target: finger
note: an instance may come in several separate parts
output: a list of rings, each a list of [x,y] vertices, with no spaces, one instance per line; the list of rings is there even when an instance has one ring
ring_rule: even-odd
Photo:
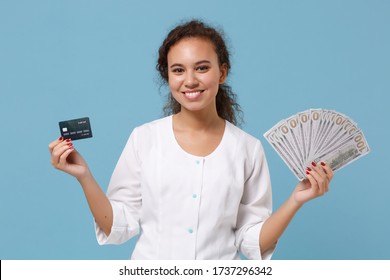
[[[326,163],[321,161],[322,162],[317,163],[315,167],[314,168],[323,179],[324,183],[323,187],[326,193],[328,190],[329,183],[331,179],[331,176],[333,176],[333,172],[331,170],[330,166],[327,166]],[[329,174],[326,172],[330,172]]]
[[[311,171],[308,171],[311,176],[315,181],[314,185],[312,182],[312,187],[315,188],[318,193],[321,194],[321,195],[325,193],[326,186],[327,184],[327,180],[328,180],[325,173],[323,172],[319,172],[317,166],[313,166],[311,169]]]
[[[71,139],[67,139],[60,141],[58,144],[53,147],[52,152],[53,154],[56,150],[61,149],[63,148],[61,147],[68,146],[71,144],[73,145],[71,141]]]
[[[326,174],[324,169],[323,168],[322,164],[313,162],[311,163],[313,168],[313,169],[317,171],[317,173],[321,175],[322,177],[326,177]]]
[[[61,143],[56,146],[53,150],[52,155],[52,164],[55,168],[60,169],[60,160],[62,155],[68,150],[74,147],[72,143],[66,143],[64,140],[64,143]]]
[[[311,191],[315,193],[316,195],[319,191],[319,189],[318,184],[316,180],[312,174],[313,171],[308,171],[306,172],[307,176],[308,181],[309,180],[311,187],[310,186]]]
[[[64,141],[63,137],[62,136],[60,137],[54,141],[50,143],[48,147],[49,147],[49,150],[51,154],[53,150],[55,146],[56,146],[60,143]]]
[[[330,166],[325,163],[326,162],[322,162],[320,163],[325,172],[326,173],[329,180],[330,181],[331,181],[334,175],[334,173]]]
[[[52,155],[51,163],[54,167],[58,169],[60,168],[59,166],[60,158],[65,151],[68,150],[69,147],[67,146],[63,146],[60,148],[57,147],[57,148],[53,150]]]
[[[68,146],[68,148],[63,152],[59,158],[59,167],[63,168],[65,167],[67,163],[67,159],[70,154],[74,151],[74,147],[72,146]]]
[[[325,191],[328,192],[329,190],[330,181],[332,180],[334,173],[331,167],[324,162],[320,162],[320,166],[321,165],[323,169],[326,174],[328,180],[326,185],[325,187]]]

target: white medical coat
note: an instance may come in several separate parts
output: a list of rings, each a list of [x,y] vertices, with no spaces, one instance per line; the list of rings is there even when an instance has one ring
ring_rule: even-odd
[[[261,256],[259,245],[259,234],[264,221],[270,216],[272,209],[272,201],[269,171],[263,149],[259,140],[251,136],[227,121],[222,139],[219,145],[209,156],[201,157],[192,155],[183,150],[177,142],[173,134],[172,115],[143,125],[134,129],[119,159],[111,178],[107,193],[113,208],[113,225],[110,235],[106,236],[99,226],[95,224],[97,240],[99,244],[120,244],[139,234],[131,259],[239,259],[239,252],[250,259],[270,259],[274,249],[269,250]]]

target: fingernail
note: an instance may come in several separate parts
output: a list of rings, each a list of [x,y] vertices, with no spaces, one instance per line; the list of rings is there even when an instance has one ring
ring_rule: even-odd
[[[319,163],[323,166],[327,165],[323,162]]]
[[[68,146],[71,147],[74,145],[71,143],[69,143]]]
[[[71,142],[71,139],[67,138],[69,139],[66,139],[66,142]]]
[[[306,174],[309,175],[311,173],[308,171],[306,171]]]
[[[316,164],[315,162],[311,162],[312,166],[314,166],[315,168]]]
[[[62,141],[63,139],[62,135],[61,137],[58,138],[59,141]]]
[[[307,167],[306,169],[307,171],[311,171],[311,168]]]

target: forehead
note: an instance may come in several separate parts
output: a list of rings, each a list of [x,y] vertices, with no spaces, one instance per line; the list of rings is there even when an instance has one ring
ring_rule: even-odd
[[[200,38],[194,37],[196,38],[186,38],[179,41],[171,47],[168,53],[167,60],[168,58],[168,64],[174,63],[183,62],[187,61],[188,62],[200,60],[209,60],[212,62],[217,62],[218,60],[217,54],[215,50],[214,45],[208,39]],[[182,61],[176,61],[180,59]]]

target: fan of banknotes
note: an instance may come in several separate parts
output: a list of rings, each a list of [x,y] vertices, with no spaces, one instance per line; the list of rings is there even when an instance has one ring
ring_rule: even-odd
[[[264,136],[287,165],[300,181],[307,177],[305,169],[310,166],[312,161],[317,162],[323,161],[327,164],[335,171],[345,166],[355,160],[369,153],[370,149],[368,144],[361,129],[358,128],[356,123],[344,114],[332,110],[322,109],[311,109],[301,112],[279,122],[264,134]]]

